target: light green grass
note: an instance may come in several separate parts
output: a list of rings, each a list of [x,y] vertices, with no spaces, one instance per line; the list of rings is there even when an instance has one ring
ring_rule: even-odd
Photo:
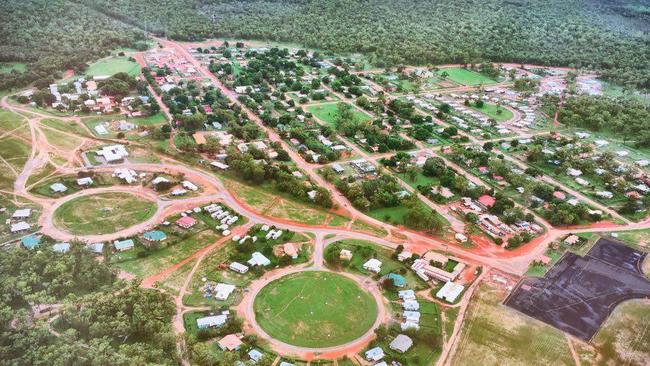
[[[498,113],[498,109],[496,104],[485,103],[481,109],[474,104],[471,105],[471,108],[482,113],[498,122],[506,121],[513,118],[513,113],[508,109],[504,107],[501,107],[501,113]]]
[[[341,275],[319,271],[311,271],[289,275],[272,282],[260,291],[253,303],[257,322],[270,336],[287,343],[299,346],[323,348],[343,344],[361,336],[371,327],[377,316],[377,305],[374,299],[369,293],[364,291],[353,281]]]
[[[488,77],[476,72],[458,67],[454,67],[452,68],[447,68],[441,69],[436,73],[439,75],[446,71],[449,75],[447,79],[456,82],[460,84],[473,86],[474,85],[487,84],[491,84],[496,83],[496,81]]]
[[[324,104],[318,104],[309,106],[306,108],[308,112],[312,113],[315,117],[321,120],[334,128],[337,126],[335,121],[338,115],[338,110],[337,103],[326,103]],[[354,116],[360,121],[365,122],[371,120],[370,116],[355,109],[353,111]]]
[[[84,73],[85,75],[94,76],[111,76],[117,73],[124,72],[132,76],[139,75],[141,70],[139,65],[137,62],[129,61],[127,57],[116,56],[118,57],[111,57],[100,60],[90,65]]]
[[[25,72],[27,68],[26,69],[26,64],[18,62],[1,62],[0,65],[0,73],[9,73],[13,71],[16,71],[20,73]]]
[[[61,205],[54,213],[54,222],[56,226],[73,234],[79,235],[102,234],[112,233],[127,228],[150,218],[156,211],[156,204],[129,193],[116,192],[112,193],[104,193],[76,198]]]
[[[398,206],[396,207],[387,207],[375,209],[371,210],[367,212],[368,216],[372,217],[378,220],[397,225],[405,225],[405,217],[408,212],[408,208],[404,206]]]

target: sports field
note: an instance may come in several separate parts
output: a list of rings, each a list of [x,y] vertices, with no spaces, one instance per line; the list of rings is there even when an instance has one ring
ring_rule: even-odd
[[[321,348],[344,344],[360,337],[373,325],[377,316],[377,305],[374,298],[368,293],[363,291],[354,281],[338,274],[320,271],[308,271],[288,275],[269,284],[260,291],[254,301],[254,308],[257,322],[270,336],[283,342],[297,346]]]
[[[456,82],[460,84],[473,86],[474,85],[485,84],[489,84],[496,83],[496,81],[488,77],[476,72],[462,68],[458,67],[448,68],[441,69],[436,73],[441,76],[443,72],[446,72],[448,75],[447,79]]]
[[[92,76],[111,76],[120,72],[125,72],[132,76],[140,75],[140,66],[135,62],[128,60],[128,57],[112,57],[100,60],[90,65],[84,74]]]
[[[308,112],[312,113],[315,117],[335,128],[335,121],[338,114],[338,110],[337,103],[327,103],[325,104],[321,104],[309,106],[306,108]],[[363,122],[371,120],[370,116],[355,109],[353,109],[353,114],[358,120]]]
[[[501,113],[498,112],[498,108],[496,104],[485,103],[481,109],[473,104],[472,103],[471,108],[482,113],[498,122],[505,121],[509,120],[509,119],[513,118],[513,113],[508,109],[504,107],[501,108]]]
[[[150,218],[156,211],[156,204],[129,193],[116,192],[114,193],[104,193],[76,198],[61,205],[54,213],[54,224],[58,227],[76,235],[104,234],[111,233],[127,228]]]

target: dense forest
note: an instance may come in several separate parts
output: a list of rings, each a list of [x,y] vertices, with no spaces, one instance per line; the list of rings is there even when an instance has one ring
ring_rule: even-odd
[[[603,0],[599,1],[565,0],[534,1],[524,0],[364,0],[235,1],[231,0],[158,0],[143,2],[128,0],[82,0],[86,4],[129,23],[182,40],[192,40],[205,37],[226,36],[295,42],[311,47],[340,52],[360,52],[366,54],[374,65],[380,67],[402,63],[426,64],[433,63],[465,63],[487,60],[498,62],[512,61],[551,65],[570,65],[604,70],[607,79],[630,85],[650,88],[650,24],[645,10],[650,4],[647,0]]]
[[[232,0],[154,0],[150,1],[118,0],[9,0],[0,3],[0,61],[20,61],[28,63],[28,72],[0,75],[0,89],[24,84],[69,68],[83,68],[84,63],[105,55],[108,49],[123,46],[142,46],[143,30],[181,40],[194,40],[219,36],[295,42],[311,47],[338,52],[357,52],[366,54],[373,66],[382,67],[400,64],[468,63],[486,60],[497,62],[525,62],[548,65],[566,65],[603,70],[605,78],[627,85],[645,88],[650,87],[650,54],[648,0],[557,0],[541,1],[519,0],[367,0],[363,1],[345,0],[236,1]]]

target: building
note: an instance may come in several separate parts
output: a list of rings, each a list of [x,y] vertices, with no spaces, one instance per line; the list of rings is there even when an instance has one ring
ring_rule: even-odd
[[[375,347],[365,352],[365,358],[369,361],[378,361],[384,358],[384,352],[382,348],[380,347]]]
[[[30,235],[23,238],[22,237],[21,243],[24,248],[31,250],[40,245],[40,237],[34,235]]]
[[[570,245],[574,245],[580,241],[580,237],[577,236],[577,235],[571,234],[573,235],[569,235],[564,241],[565,244]]]
[[[374,258],[372,258],[363,264],[363,268],[371,272],[378,273],[381,271],[382,262]]]
[[[212,327],[220,327],[224,325],[226,323],[227,319],[227,315],[217,315],[215,316],[210,316],[199,318],[197,320],[197,327],[200,329],[204,329]]]
[[[100,150],[96,151],[96,155],[104,158],[107,163],[122,162],[125,158],[129,156],[129,154],[124,145],[113,145],[109,146],[103,146]]]
[[[114,246],[115,250],[120,251],[126,251],[134,248],[134,242],[131,238],[126,240],[120,241],[118,240],[114,241]]]
[[[402,305],[404,310],[409,311],[418,311],[419,309],[419,303],[415,300],[405,300]]]
[[[263,357],[263,354],[259,351],[255,349],[253,349],[248,352],[248,354],[249,358],[255,363],[260,361]]]
[[[77,184],[80,186],[89,186],[93,184],[94,183],[92,179],[93,178],[87,177],[83,177],[85,178],[81,178],[77,179]]]
[[[53,245],[52,250],[55,252],[62,253],[66,253],[69,251],[71,246],[70,243],[66,242],[60,242],[62,243],[57,243]]]
[[[60,183],[55,183],[50,186],[50,190],[54,193],[64,193],[66,190],[67,192],[67,188],[64,184]]]
[[[196,185],[189,181],[186,180],[181,183],[184,188],[191,191],[196,191],[199,189]]]
[[[414,290],[410,289],[408,290],[402,290],[398,292],[398,297],[403,300],[405,301],[409,300],[413,300],[416,298]]]
[[[179,226],[185,229],[188,229],[196,225],[196,220],[188,215],[177,220],[176,223]]]
[[[237,262],[232,262],[229,266],[230,269],[236,272],[241,274],[245,274],[249,270],[248,266],[242,264]]]
[[[10,229],[11,233],[15,233],[28,230],[31,228],[30,224],[29,224],[26,222],[22,221],[11,225]]]
[[[398,259],[401,263],[402,262],[406,260],[411,258],[412,257],[412,253],[408,251],[404,250],[398,254]]]
[[[167,238],[165,233],[159,230],[155,230],[153,231],[149,231],[144,233],[143,236],[145,240],[155,242],[159,242],[164,240]]]
[[[407,335],[400,334],[388,345],[391,349],[401,353],[405,353],[407,351],[412,347],[413,343],[413,342],[410,337],[406,336]]]
[[[348,261],[352,259],[353,255],[351,251],[346,249],[342,249],[339,256],[340,259]]]
[[[87,249],[96,254],[102,254],[103,252],[104,247],[104,243],[98,242],[100,243],[95,243],[89,244],[87,245]]]
[[[215,288],[215,299],[223,301],[225,301],[236,288],[234,285],[219,283]]]
[[[398,274],[394,273],[389,273],[387,277],[388,279],[392,281],[393,285],[397,287],[405,287],[407,283],[406,278]]]
[[[493,197],[488,195],[484,195],[480,197],[479,196],[478,202],[485,207],[488,208],[492,207],[496,202],[496,199]]]
[[[228,165],[217,161],[213,161],[215,162],[211,162],[210,165],[220,170],[226,170],[230,167]]]
[[[14,212],[12,216],[12,219],[22,219],[29,218],[31,215],[31,209],[27,208],[25,209],[19,209]]]
[[[445,285],[437,292],[436,297],[440,299],[444,300],[450,303],[454,303],[458,297],[464,290],[464,286],[450,281],[445,283]]]
[[[225,351],[235,351],[239,350],[243,343],[236,335],[232,334],[231,334],[224,337],[218,341],[218,344],[221,349]]]
[[[253,252],[251,259],[247,263],[251,266],[267,266],[271,264],[270,260],[267,258],[262,254],[258,252]]]

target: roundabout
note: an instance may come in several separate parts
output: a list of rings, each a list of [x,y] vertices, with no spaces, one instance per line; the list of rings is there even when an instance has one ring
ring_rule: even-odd
[[[364,291],[354,280],[339,274],[323,271],[305,271],[291,274],[272,281],[259,291],[254,301],[255,320],[269,336],[285,343],[301,347],[325,348],[341,345],[361,337],[372,327],[377,317],[378,306],[372,295]]]
[[[74,235],[96,235],[113,233],[138,224],[150,219],[156,213],[157,207],[156,203],[140,195],[124,192],[106,192],[81,196],[64,202],[53,212],[53,223],[58,228]]]

